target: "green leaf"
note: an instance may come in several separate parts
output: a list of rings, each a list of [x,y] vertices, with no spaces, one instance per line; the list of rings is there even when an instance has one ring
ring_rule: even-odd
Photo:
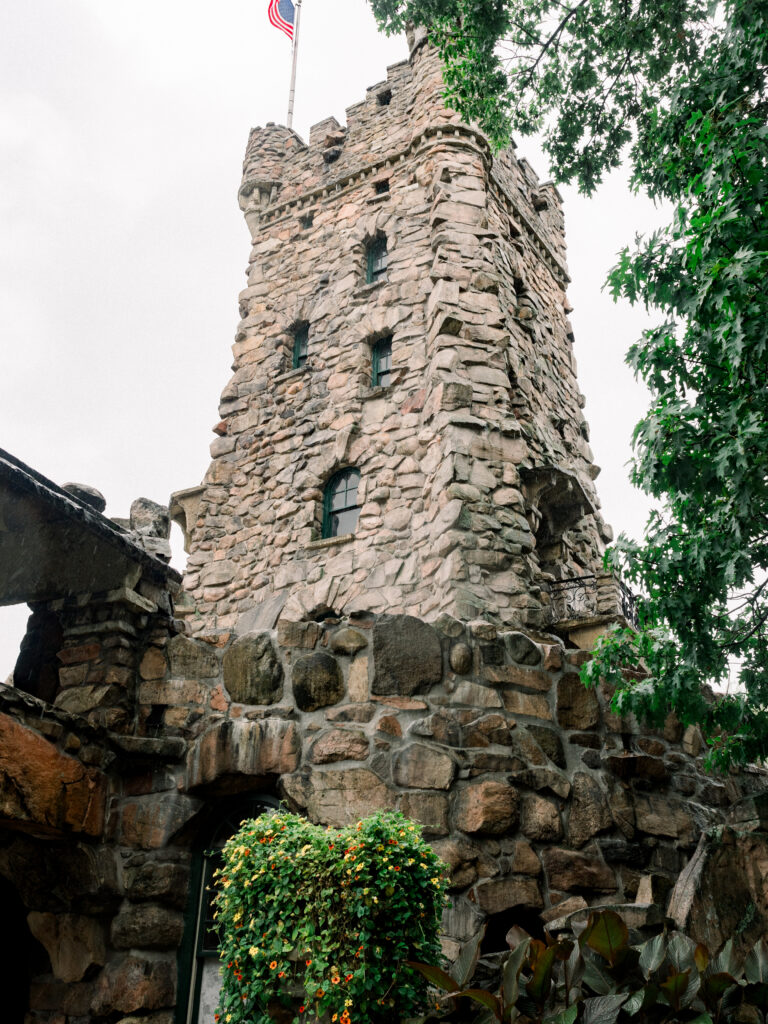
[[[513,1005],[517,1002],[519,990],[519,978],[521,969],[529,950],[531,939],[527,937],[510,952],[505,961],[502,974],[502,992],[504,1001],[508,1005]]]
[[[749,983],[768,982],[768,945],[764,939],[761,939],[759,943],[750,950],[745,959],[743,967],[744,975]]]
[[[639,965],[642,972],[646,979],[650,979],[651,975],[660,967],[664,960],[666,955],[666,939],[664,934],[659,934],[644,943],[640,948],[640,954]]]
[[[460,987],[450,975],[438,967],[413,961],[405,961],[405,964],[422,975],[434,986],[448,992],[455,993],[459,991]]]
[[[615,1024],[622,1006],[628,997],[626,993],[586,998],[583,1003],[582,1024]]]
[[[613,980],[592,958],[584,960],[584,967],[582,979],[583,983],[590,989],[600,995],[605,995],[611,993],[616,985]]]
[[[628,930],[624,922],[615,911],[607,910],[590,913],[585,931],[580,938],[580,942],[585,943],[592,949],[608,961],[613,968],[628,948]]]
[[[708,950],[703,944],[699,943],[694,952],[694,961],[697,969],[701,974],[706,970],[710,959]]]
[[[497,1020],[502,1021],[502,1006],[500,1000],[489,992],[482,989],[465,989],[456,995],[468,998],[491,1010]]]
[[[550,989],[552,976],[552,971],[556,953],[555,946],[538,950],[533,963],[533,971],[532,976],[526,985],[526,991],[529,997],[537,1003],[541,1003],[546,999]],[[532,942],[531,949],[540,946],[540,943]]]
[[[690,977],[690,969],[679,973],[673,970],[666,980],[659,986],[666,996],[674,1010],[679,1010],[682,1004],[683,998],[688,988]]]
[[[578,1016],[579,1006],[575,1003],[559,1013],[544,1019],[544,1024],[574,1024]]]
[[[451,975],[456,981],[459,987],[465,986],[473,976],[480,953],[480,946],[485,934],[487,925],[485,923],[474,938],[463,945],[459,956],[451,969]]]

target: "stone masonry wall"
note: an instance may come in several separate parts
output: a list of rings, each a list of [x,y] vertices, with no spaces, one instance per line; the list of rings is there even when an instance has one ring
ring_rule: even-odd
[[[349,109],[346,129],[330,119],[313,128],[308,146],[286,128],[269,125],[250,134],[240,198],[253,240],[234,351],[234,375],[223,393],[210,466],[190,531],[186,587],[192,632],[268,627],[326,612],[409,613],[432,619],[444,612],[536,629],[551,622],[551,580],[599,571],[603,539],[610,535],[597,510],[593,464],[572,353],[562,219],[558,195],[510,152],[493,159],[486,140],[443,105],[440,64],[435,52],[414,39],[411,59],[389,69],[387,81],[370,89],[365,101]],[[323,486],[335,471],[348,465],[361,470],[360,517],[353,536],[320,540]],[[371,349],[377,338],[393,336],[393,384],[371,388]],[[388,266],[385,280],[365,284],[365,246],[379,234],[387,238]],[[293,329],[309,324],[307,366],[291,371]],[[610,598],[602,613],[617,611]]]
[[[35,952],[28,1024],[165,1024],[185,1020],[188,993],[184,985],[196,896],[189,886],[193,851],[208,835],[206,828],[219,808],[245,806],[249,796],[273,796],[316,822],[337,826],[380,809],[398,809],[422,824],[426,836],[450,868],[452,899],[444,918],[444,950],[450,958],[486,923],[486,950],[499,949],[511,923],[536,931],[588,906],[632,903],[639,923],[659,922],[671,891],[696,936],[715,945],[740,925],[747,941],[768,927],[768,849],[760,772],[714,780],[702,772],[700,734],[669,719],[661,733],[648,733],[608,712],[606,691],[586,692],[576,673],[588,654],[477,620],[465,624],[444,614],[433,625],[410,616],[362,616],[282,623],[276,631],[193,639],[166,627],[147,631],[133,649],[137,665],[132,733],[109,732],[102,705],[90,725],[81,717],[7,687],[0,694],[0,878],[10,881],[23,901]],[[720,837],[714,853],[715,877],[732,876],[724,911],[720,892],[677,891],[691,857],[705,883],[712,873],[700,843],[703,833]]]

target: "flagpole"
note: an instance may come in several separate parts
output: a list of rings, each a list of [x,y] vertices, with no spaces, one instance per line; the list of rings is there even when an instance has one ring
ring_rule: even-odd
[[[295,86],[297,66],[297,57],[299,37],[300,20],[302,0],[295,0],[295,18],[293,44],[292,67],[287,120],[287,128],[292,129],[293,112],[294,108]]]

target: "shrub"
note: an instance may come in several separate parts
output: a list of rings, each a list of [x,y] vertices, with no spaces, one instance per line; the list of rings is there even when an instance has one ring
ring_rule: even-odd
[[[464,955],[451,975],[428,964],[413,964],[442,994],[443,1012],[421,1018],[421,1024],[431,1021],[452,1021],[481,1024],[577,1024],[667,1024],[672,1021],[693,1024],[764,1024],[768,1010],[768,944],[762,939],[741,962],[735,955],[731,939],[716,957],[685,934],[666,930],[641,944],[630,945],[628,927],[616,912],[608,910],[591,912],[585,925],[574,938],[535,940],[516,927],[507,936],[511,949],[503,965],[501,982],[497,992],[467,987],[477,955]]]
[[[322,828],[292,814],[274,814],[246,822],[224,848],[224,865],[217,874],[216,914],[223,965],[223,982],[217,1019],[224,1024],[259,1024],[272,1020],[350,1024],[397,1020],[423,1008],[426,984],[422,976],[403,962],[415,959],[433,964],[440,960],[439,928],[445,890],[444,866],[421,838],[417,827],[399,814],[378,814],[343,829]]]

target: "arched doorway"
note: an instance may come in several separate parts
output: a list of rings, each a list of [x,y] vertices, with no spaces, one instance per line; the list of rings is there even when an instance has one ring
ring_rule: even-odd
[[[269,795],[251,794],[231,798],[222,802],[199,837],[193,852],[190,890],[191,894],[184,939],[179,954],[179,998],[176,1017],[177,1024],[215,1024],[215,1015],[221,984],[219,968],[218,940],[215,927],[213,898],[215,893],[214,872],[221,863],[221,851],[226,841],[237,831],[244,820],[257,817],[264,813],[275,813],[279,808],[279,802]]]

